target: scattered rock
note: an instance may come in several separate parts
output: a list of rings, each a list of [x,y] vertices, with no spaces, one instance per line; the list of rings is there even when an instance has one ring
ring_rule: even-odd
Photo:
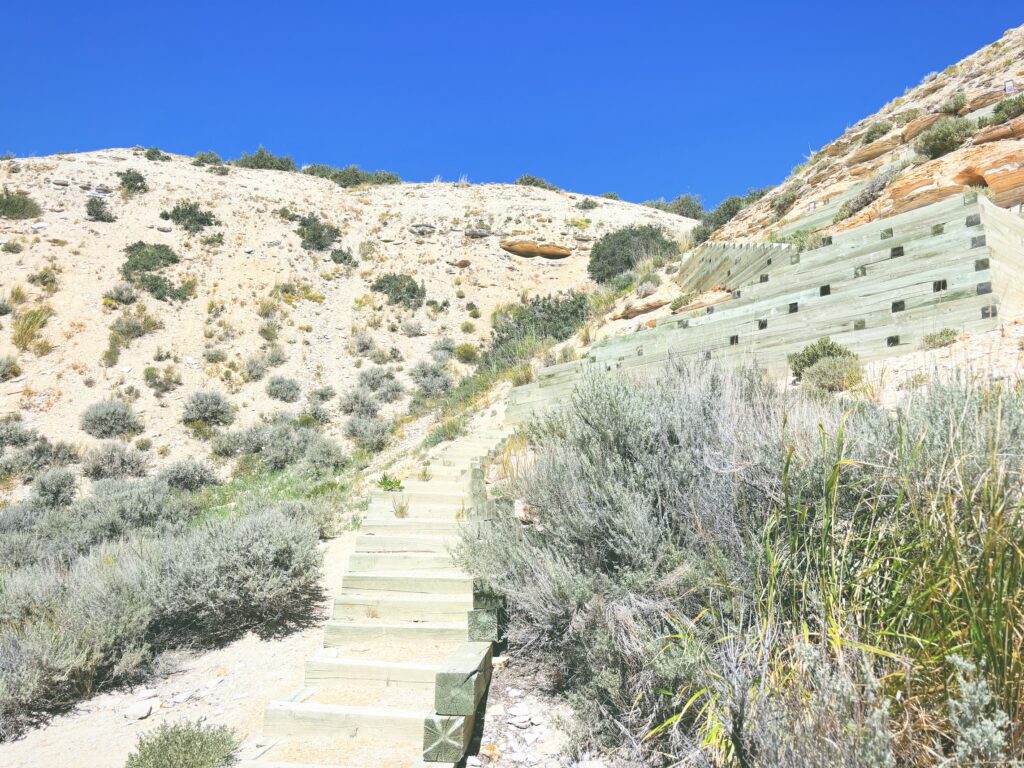
[[[158,226],[156,227],[157,231],[164,233],[168,233],[172,232],[172,228],[168,226]]]
[[[409,227],[410,232],[418,236],[426,236],[434,233],[437,229],[433,226],[428,224],[414,224]]]
[[[151,714],[154,708],[154,703],[159,704],[158,700],[154,699],[148,699],[148,700],[137,702],[125,710],[123,714],[124,718],[130,720],[142,720],[148,718]]]
[[[465,231],[466,237],[473,239],[485,238],[494,234],[490,229],[480,228],[470,228]]]

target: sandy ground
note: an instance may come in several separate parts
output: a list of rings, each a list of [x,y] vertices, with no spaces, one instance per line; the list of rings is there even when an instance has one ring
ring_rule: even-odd
[[[261,731],[264,706],[269,699],[285,697],[302,687],[305,661],[323,646],[321,623],[277,640],[262,640],[252,634],[217,650],[167,659],[173,670],[131,690],[109,691],[85,701],[73,712],[56,718],[17,741],[0,744],[0,766],[12,768],[121,768],[140,735],[164,723],[202,718],[210,723],[228,725],[242,740],[257,737]],[[324,582],[330,598],[340,585],[340,577],[356,538],[351,531],[324,543]],[[144,719],[137,719],[138,711],[150,706],[153,712]],[[328,598],[323,604],[322,617],[327,618],[330,602]]]

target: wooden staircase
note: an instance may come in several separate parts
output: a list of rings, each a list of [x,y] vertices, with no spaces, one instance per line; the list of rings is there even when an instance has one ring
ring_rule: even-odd
[[[246,768],[402,768],[413,766],[453,766],[464,758],[489,683],[494,622],[493,609],[474,604],[473,579],[456,567],[449,553],[463,527],[481,518],[486,504],[481,463],[508,436],[509,428],[483,430],[436,448],[427,460],[425,479],[403,480],[401,491],[375,491],[334,603],[332,618],[325,624],[323,649],[306,663],[305,687],[286,699],[272,701],[266,706],[262,739],[245,745],[240,765]]]

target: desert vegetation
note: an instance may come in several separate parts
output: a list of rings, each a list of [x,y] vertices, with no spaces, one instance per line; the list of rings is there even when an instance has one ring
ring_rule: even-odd
[[[893,411],[779,388],[755,371],[724,372],[708,362],[675,363],[658,379],[639,388],[625,378],[595,377],[584,382],[565,411],[534,424],[528,432],[533,458],[507,477],[505,493],[524,502],[525,521],[499,500],[499,518],[463,543],[461,561],[507,602],[509,641],[543,660],[553,684],[568,695],[581,717],[579,749],[604,748],[651,763],[729,766],[855,766],[1000,764],[1018,753],[1024,684],[1021,554],[1024,454],[1021,391],[998,384],[936,379]],[[803,377],[824,361],[850,359],[848,354],[800,360]]]

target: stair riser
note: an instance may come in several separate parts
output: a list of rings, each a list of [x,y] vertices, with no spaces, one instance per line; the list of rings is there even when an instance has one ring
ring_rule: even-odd
[[[452,622],[467,621],[467,612],[473,608],[471,601],[434,602],[412,600],[399,602],[379,601],[368,599],[357,602],[351,601],[350,596],[342,596],[334,602],[333,618],[341,620],[366,621],[379,620],[383,622],[409,621]]]
[[[415,667],[409,666],[375,664],[371,662],[342,662],[314,659],[307,662],[305,678],[307,686],[315,687],[319,690],[361,688],[379,689],[390,688],[405,690],[416,693],[433,690],[437,668],[425,665]]]
[[[400,535],[414,536],[419,535],[434,535],[458,538],[460,534],[460,524],[455,521],[434,521],[411,519],[384,519],[378,518],[364,520],[360,529],[365,534],[385,536]]]
[[[355,552],[360,553],[421,553],[448,554],[449,550],[458,542],[458,536],[440,537],[408,535],[371,535],[363,534],[357,537]]]
[[[417,491],[419,492],[374,492],[370,498],[371,505],[378,504],[391,507],[397,504],[406,503],[413,505],[422,503],[454,506],[467,505],[472,501],[468,492],[443,493],[435,492]]]
[[[371,503],[366,512],[367,519],[395,520],[414,519],[435,519],[456,522],[466,517],[470,506],[433,506],[421,503],[414,503],[404,508],[398,508]]]

